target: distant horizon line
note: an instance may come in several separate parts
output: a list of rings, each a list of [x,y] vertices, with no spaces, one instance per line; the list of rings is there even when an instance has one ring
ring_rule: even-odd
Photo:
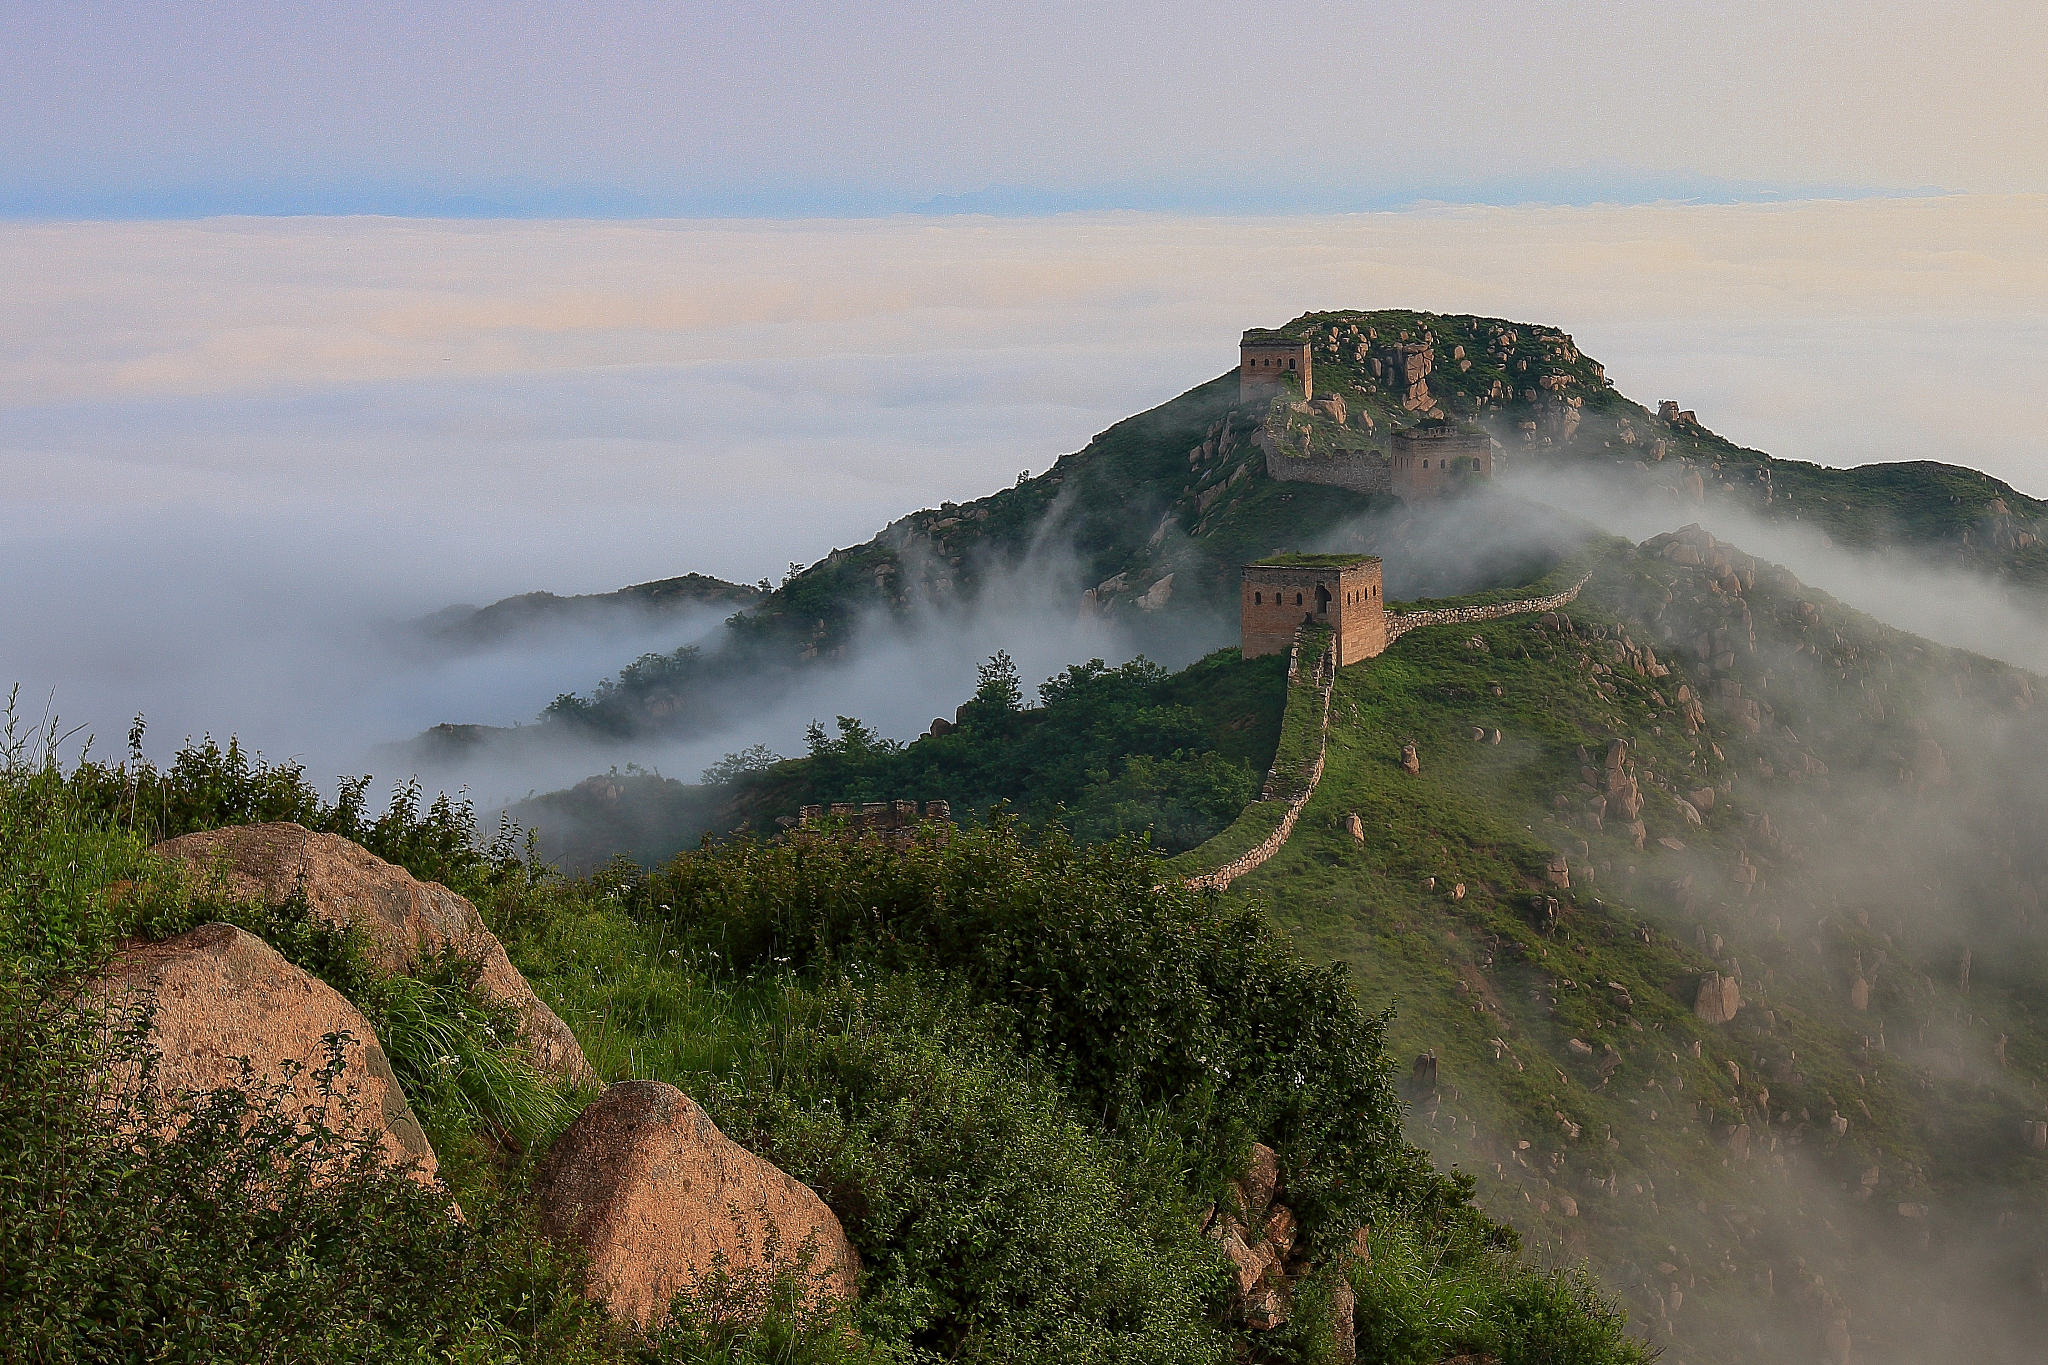
[[[1268,191],[1109,188],[1063,191],[1026,186],[991,186],[965,192],[918,196],[891,192],[803,190],[667,195],[592,188],[549,190],[532,187],[446,192],[390,187],[215,187],[114,194],[73,194],[0,190],[0,221],[15,223],[196,221],[220,218],[370,217],[480,221],[811,220],[978,216],[1029,219],[1096,211],[1255,218],[1398,212],[1453,208],[1560,208],[1771,205],[1808,202],[1935,198],[2029,191],[1973,192],[1935,186],[1784,185],[1680,176],[1547,177],[1459,186],[1410,187],[1375,195],[1277,186]]]

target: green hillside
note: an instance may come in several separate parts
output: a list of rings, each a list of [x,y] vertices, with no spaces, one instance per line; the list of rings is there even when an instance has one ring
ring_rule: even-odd
[[[1482,1203],[1552,1257],[1590,1259],[1674,1360],[1819,1359],[1838,1320],[1861,1349],[2021,1360],[2029,1334],[2019,1295],[2048,1263],[2048,1154],[2029,1146],[2024,1125],[2046,1118],[2048,930],[2039,913],[2048,873],[2041,766],[2048,744],[2027,674],[1889,630],[1726,546],[1702,550],[1703,566],[1672,563],[1671,542],[1590,547],[1579,561],[1596,575],[1564,616],[1412,631],[1379,658],[1341,670],[1332,699],[1327,771],[1284,850],[1228,893],[1263,905],[1311,953],[1348,965],[1368,1009],[1390,1009],[1389,1040],[1398,1056],[1434,1055],[1411,1089],[1410,1137],[1479,1179]],[[1707,971],[1739,977],[1743,1005],[1730,1025],[1699,1019],[1694,997]],[[1187,871],[1228,861],[1272,827],[1257,818],[1178,862]],[[1319,708],[1312,686],[1290,692],[1289,731]],[[1639,795],[1641,829],[1632,828],[1612,786]],[[1398,765],[1406,742],[1418,746],[1418,776]]]

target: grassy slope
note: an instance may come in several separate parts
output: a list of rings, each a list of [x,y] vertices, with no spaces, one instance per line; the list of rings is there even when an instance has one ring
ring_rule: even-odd
[[[1486,1205],[1555,1256],[1587,1255],[1673,1345],[1676,1359],[1736,1359],[1761,1339],[1783,1350],[1819,1348],[1842,1280],[1867,1276],[1871,1292],[1848,1296],[1857,1336],[1911,1334],[1924,1320],[1888,1314],[1884,1295],[1911,1286],[1917,1305],[1959,1290],[1925,1283],[1919,1235],[1977,1246],[2012,1216],[2038,1224],[2048,1165],[2016,1142],[2020,1120],[2041,1117],[2040,948],[2031,935],[2000,950],[1998,978],[1964,999],[1953,990],[1957,924],[2008,921],[2032,868],[2008,771],[1936,799],[1972,812],[1986,800],[2007,814],[1924,834],[1929,787],[1899,789],[1892,771],[1929,719],[1955,755],[1969,750],[1937,703],[1968,693],[2013,721],[2014,671],[1913,641],[1765,572],[1747,592],[1759,646],[1728,671],[1751,684],[1775,670],[1779,732],[1749,736],[1716,709],[1709,741],[1688,739],[1674,700],[1685,671],[1657,681],[1618,667],[1605,692],[1584,667],[1604,645],[1544,630],[1533,618],[1412,632],[1383,657],[1342,671],[1333,707],[1328,772],[1286,849],[1232,893],[1262,898],[1306,947],[1350,965],[1367,1006],[1396,1010],[1389,1034],[1396,1055],[1437,1052],[1442,1086],[1418,1099],[1410,1136],[1481,1176]],[[1648,845],[1571,826],[1554,798],[1578,805],[1582,745],[1595,766],[1615,735],[1635,744],[1635,762],[1692,788],[1709,780],[1732,787],[1704,828],[1689,828],[1677,804],[1646,788]],[[1599,575],[1569,616],[1655,639],[1649,608],[1676,587],[1663,624],[1685,638],[1698,576],[1609,542],[1587,552]],[[1689,1008],[1699,973],[1741,964],[1751,1005],[1726,1029],[1704,1025]],[[1575,867],[1555,930],[1529,908],[1557,851]],[[1883,725],[1826,708],[1826,698],[1863,695],[1879,673],[1890,710]],[[1845,979],[1882,950],[1891,954],[1869,1012],[1850,1008]],[[1902,875],[1908,869],[1953,891],[1960,921],[1936,920]],[[1795,690],[1796,644],[1824,651],[1826,689]],[[2036,1262],[2043,1246],[2002,1240],[1998,1273]],[[1903,1226],[1916,1243],[1899,1262],[1847,1258],[1899,1240]],[[1725,875],[1739,856],[1763,873],[1753,900]],[[1800,752],[1826,759],[1833,778],[1791,780]],[[1726,1135],[1738,1119],[1752,1124],[1752,1156],[1732,1156]],[[1412,737],[1423,755],[1419,779],[1398,768],[1399,746]],[[1986,1067],[1988,1041],[2004,1031],[2011,1069]],[[1994,1359],[2005,1324],[1977,1322]],[[1238,850],[1210,844],[1187,858],[1221,861]],[[1363,819],[1363,847],[1341,830],[1347,812]],[[1902,1222],[1896,1206],[1925,1204],[1933,1217]],[[1605,1084],[1598,1063],[1611,1045],[1620,1063]],[[1474,727],[1503,731],[1501,745],[1471,741]],[[1805,625],[1799,602],[1819,605],[1825,625]],[[1837,1111],[1851,1117],[1847,1138],[1828,1126]],[[1890,1052],[1869,1041],[1890,1021]],[[1806,841],[1839,843],[1809,859]]]

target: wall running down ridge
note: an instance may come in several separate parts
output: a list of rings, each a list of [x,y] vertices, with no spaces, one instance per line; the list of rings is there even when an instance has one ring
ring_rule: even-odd
[[[1337,672],[1331,652],[1327,652],[1317,663],[1320,709],[1318,754],[1302,790],[1292,799],[1278,826],[1263,842],[1222,867],[1186,880],[1190,888],[1222,890],[1268,861],[1285,846],[1300,815],[1315,792],[1325,767],[1329,712]],[[1389,644],[1403,633],[1420,627],[1480,622],[1520,614],[1554,611],[1572,602],[1592,576],[1589,572],[1563,592],[1551,596],[1470,607],[1386,615],[1386,636]],[[1296,673],[1299,646],[1298,636],[1289,669],[1290,680]],[[1282,774],[1269,772],[1267,787],[1271,791]]]

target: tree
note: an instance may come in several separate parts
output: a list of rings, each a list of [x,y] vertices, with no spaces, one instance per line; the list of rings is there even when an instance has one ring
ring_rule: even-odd
[[[978,667],[979,685],[974,699],[992,710],[1007,713],[1020,710],[1022,702],[1022,687],[1016,666],[1005,650],[998,650],[985,665]]]

